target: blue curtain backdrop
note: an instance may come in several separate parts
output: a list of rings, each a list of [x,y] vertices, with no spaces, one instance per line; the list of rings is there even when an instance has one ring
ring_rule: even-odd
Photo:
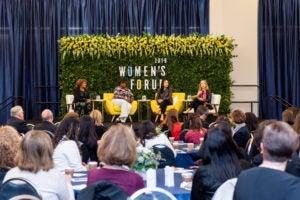
[[[76,35],[84,33],[92,34],[107,33],[112,35],[121,34],[129,34],[140,35],[144,32],[155,34],[182,34],[186,35],[196,32],[203,34],[209,34],[209,0],[0,0],[0,82],[1,86],[0,95],[0,103],[12,96],[22,96],[25,113],[25,118],[29,119],[34,118],[38,118],[42,109],[49,108],[57,115],[59,110],[59,103],[60,98],[59,85],[58,47],[57,40],[64,35]],[[5,123],[9,116],[10,105],[5,109],[0,111],[0,124]],[[4,104],[0,104],[0,108]]]
[[[274,118],[281,119],[281,114],[283,110],[288,108],[273,100],[270,96],[279,96],[286,100],[296,107],[300,107],[300,68],[299,64],[300,54],[300,26],[299,22],[300,18],[300,0],[290,0],[286,1],[280,0],[259,0],[259,42],[258,46],[259,58],[259,71],[260,93],[260,115],[264,118]]]

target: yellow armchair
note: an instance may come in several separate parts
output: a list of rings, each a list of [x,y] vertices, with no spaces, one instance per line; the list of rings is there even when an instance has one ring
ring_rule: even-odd
[[[167,106],[166,110],[166,114],[170,109],[175,109],[177,110],[179,114],[183,112],[184,106],[185,93],[172,93],[173,103],[173,105],[171,105]],[[156,100],[151,100],[150,105],[151,103],[151,108],[152,112],[154,112],[158,110],[159,108],[159,106]],[[156,98],[157,94],[157,92],[155,95]]]
[[[104,108],[106,112],[108,115],[112,115],[112,119],[111,122],[113,122],[115,118],[116,115],[120,115],[121,111],[121,107],[113,105],[112,101],[114,94],[112,93],[105,93],[103,94],[104,104]],[[131,115],[134,115],[136,113],[137,107],[137,101],[133,101],[131,110],[129,114],[129,118],[132,123],[132,120]]]

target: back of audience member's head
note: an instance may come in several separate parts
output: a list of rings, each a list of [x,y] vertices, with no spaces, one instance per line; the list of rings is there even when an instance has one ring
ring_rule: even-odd
[[[254,133],[254,143],[260,152],[261,152],[260,145],[261,141],[262,143],[263,133],[266,126],[277,121],[278,120],[272,119],[270,120],[265,120],[259,123],[258,127]]]
[[[66,139],[73,140],[77,142],[78,140],[79,125],[79,121],[78,117],[74,117],[70,116],[71,117],[64,117],[57,129],[54,137],[53,140],[54,147],[56,147],[60,141]]]
[[[199,115],[194,113],[194,115],[193,113],[190,119],[190,129],[193,130],[201,130],[203,128],[201,119],[200,119]]]
[[[48,171],[49,170],[53,168],[54,166],[52,158],[53,152],[53,148],[50,137],[45,133],[43,131],[33,130],[28,132],[27,132],[22,141],[16,157],[16,163],[18,167],[22,170],[31,172],[36,173],[40,170]]]
[[[294,129],[296,133],[298,133],[299,136],[300,134],[300,113],[299,111],[295,119],[294,126],[293,124],[293,129]]]
[[[142,122],[139,127],[138,131],[138,135],[140,139],[140,143],[145,147],[145,140],[150,139],[156,136],[157,136],[156,128],[154,123],[149,120],[145,120],[147,121]]]
[[[42,111],[41,116],[41,117],[43,121],[51,121],[52,123],[53,119],[53,114],[51,110],[47,109],[46,109]]]
[[[88,115],[83,115],[80,119],[79,125],[79,129],[78,140],[85,143],[93,141],[96,143],[97,139],[98,139],[97,136],[95,129],[95,126],[92,118]]]
[[[7,170],[14,167],[15,166],[14,159],[16,155],[20,145],[21,139],[18,133],[13,127],[9,126],[0,127],[0,169],[7,169]]]
[[[299,136],[295,132],[287,123],[279,121],[276,121],[266,126],[263,132],[262,144],[263,152],[263,156],[264,160],[267,160],[273,162],[282,162],[286,161],[291,158],[292,154],[293,153],[298,149],[299,145]]]
[[[223,182],[230,178],[236,177],[240,172],[241,168],[237,154],[236,150],[236,146],[233,140],[233,138],[228,136],[228,134],[224,134],[223,130],[219,126],[213,127],[209,129],[207,134],[206,139],[201,148],[203,153],[203,164],[209,164],[209,170],[212,176],[215,176],[216,179]]]
[[[17,105],[17,106],[12,107],[10,111],[10,116],[13,117],[20,118],[20,114],[23,113],[23,108],[21,106]]]
[[[102,114],[99,110],[95,109],[92,111],[91,111],[90,115],[92,119],[93,119],[96,126],[102,126],[103,124],[103,118]]]
[[[207,115],[208,111],[207,107],[203,105],[199,105],[197,108],[196,113],[200,115],[200,116]]]
[[[246,117],[245,113],[241,110],[239,109],[237,109],[233,111],[230,113],[231,120],[232,119],[235,124],[240,124],[245,123]]]
[[[250,112],[246,112],[245,114],[246,118],[245,122],[247,127],[250,132],[252,132],[256,130],[258,126],[259,122],[258,119],[254,113]]]
[[[134,136],[133,130],[129,127],[121,124],[117,124],[110,127],[107,132],[103,135],[98,147],[97,153],[99,160],[100,160],[106,164],[111,165],[117,165],[121,166],[122,165],[131,166],[134,164],[136,157],[136,142]]]
[[[220,116],[216,119],[217,120],[209,125],[210,129],[212,127],[221,126],[221,127],[224,131],[224,133],[229,135],[232,136],[232,132],[231,123],[228,117],[224,116]]]
[[[288,123],[289,125],[293,125],[294,124],[293,117],[293,111],[291,109],[287,109],[283,111],[282,114],[282,121]]]
[[[171,131],[173,130],[173,127],[174,123],[175,123],[179,121],[178,118],[178,111],[175,109],[170,109],[167,113],[165,120],[164,124],[165,123],[168,127],[168,130]]]
[[[69,112],[65,114],[63,118],[64,119],[70,117],[78,118],[79,120],[79,114],[76,112]]]

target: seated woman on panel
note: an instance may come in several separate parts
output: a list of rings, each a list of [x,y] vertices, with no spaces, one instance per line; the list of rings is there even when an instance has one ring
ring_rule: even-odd
[[[167,113],[167,115],[165,119],[160,125],[162,131],[168,131],[169,133],[168,137],[174,137],[174,140],[177,141],[179,140],[180,132],[181,134],[182,123],[179,122],[178,117],[178,111],[175,109],[170,109]]]
[[[195,113],[199,105],[206,105],[206,104],[211,102],[211,96],[212,96],[210,91],[209,88],[208,84],[206,80],[201,80],[199,84],[197,95],[197,96],[190,104],[187,110],[183,112],[186,114],[193,108]],[[210,105],[207,107],[211,109],[211,106]]]
[[[9,170],[14,167],[15,167],[14,159],[16,155],[19,148],[19,145],[21,141],[21,136],[20,138],[19,134],[13,127],[9,126],[4,126],[0,128],[0,177],[0,184],[1,184],[4,177],[8,170]]]
[[[172,97],[172,91],[169,85],[169,81],[164,79],[161,84],[161,86],[158,91],[156,98],[156,100],[160,107],[156,112],[155,110],[155,114],[161,114],[160,121],[162,121],[164,120],[164,116],[166,109],[168,105],[172,105],[173,100]]]
[[[166,135],[162,133],[161,134],[157,134],[155,125],[151,121],[147,120],[147,121],[142,122],[138,130],[139,141],[139,145],[150,149],[151,148],[155,145],[158,144],[166,145],[167,146],[173,151],[175,157],[176,155],[176,153],[172,145]]]
[[[91,103],[89,92],[87,90],[87,80],[83,79],[78,79],[76,82],[76,88],[73,93],[74,94],[75,112],[76,112],[80,115],[79,116],[86,114],[89,114],[92,108]]]
[[[60,172],[54,169],[54,164],[52,159],[53,149],[50,137],[42,131],[34,130],[27,132],[22,141],[16,157],[16,166],[6,173],[4,180],[5,181],[11,178],[21,177],[27,179],[35,185],[42,195],[43,199],[60,200],[67,200],[74,199],[74,193],[69,180],[68,184],[66,177]]]
[[[200,139],[205,137],[206,133],[207,133],[207,129],[203,128],[200,116],[197,114],[193,114],[191,117],[190,123],[190,127],[189,131],[185,134],[185,142],[189,143],[200,144]]]
[[[104,180],[109,181],[117,185],[124,190],[127,195],[130,196],[136,191],[144,187],[144,183],[142,178],[139,174],[130,171],[130,167],[134,164],[136,157],[136,141],[134,137],[133,129],[121,124],[117,124],[110,127],[104,135],[99,143],[99,146],[97,151],[98,157],[102,164],[102,168],[92,170],[88,175],[87,186],[99,181]]]
[[[82,164],[82,159],[80,155],[80,150],[79,152],[80,146],[78,141],[79,123],[79,118],[72,115],[69,117],[65,117],[61,122],[59,126],[56,131],[53,141],[54,151],[53,158],[55,166],[58,170],[63,171],[67,168],[74,168],[75,171],[85,171],[86,169]]]

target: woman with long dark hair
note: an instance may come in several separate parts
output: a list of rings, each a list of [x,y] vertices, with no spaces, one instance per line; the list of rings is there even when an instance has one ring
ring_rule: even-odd
[[[217,126],[210,129],[207,134],[205,140],[200,149],[201,153],[202,161],[199,168],[194,175],[193,180],[191,195],[191,200],[207,200],[211,199],[214,193],[219,186],[227,180],[238,176],[241,170],[240,163],[237,154],[237,149],[236,145],[231,137],[226,133],[224,133],[224,129],[220,126]]]
[[[161,85],[158,91],[156,98],[156,100],[160,107],[155,113],[156,114],[161,114],[160,121],[163,121],[164,119],[164,114],[168,105],[171,105],[173,101],[172,98],[172,91],[169,85],[169,81],[165,79],[161,82]]]

